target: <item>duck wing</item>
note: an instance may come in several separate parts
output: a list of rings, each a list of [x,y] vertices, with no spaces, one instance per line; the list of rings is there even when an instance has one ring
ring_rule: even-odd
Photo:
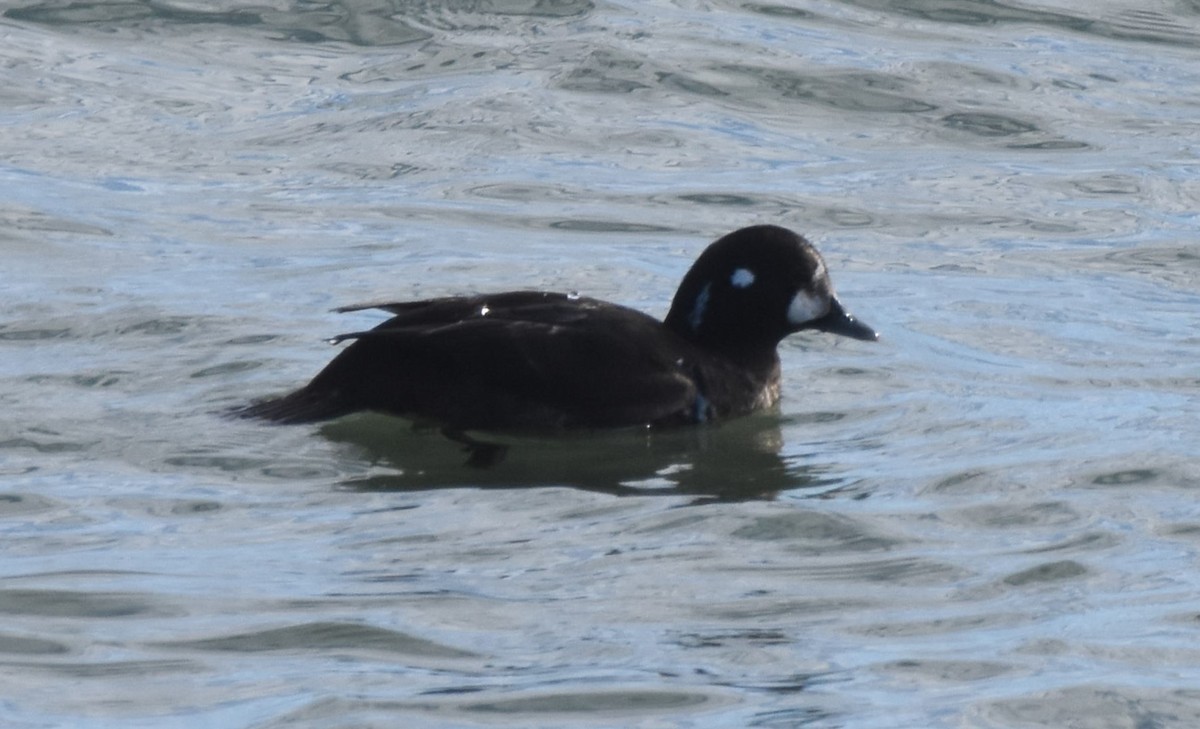
[[[569,294],[535,291],[511,291],[497,294],[447,297],[401,302],[375,302],[339,307],[333,311],[344,313],[375,309],[389,312],[395,315],[381,326],[393,327],[431,325],[453,323],[491,314],[504,318],[518,320],[551,321],[559,317],[571,320],[603,303],[596,300]]]
[[[628,308],[577,296],[536,292],[512,292],[506,294],[381,304],[345,309],[380,308],[395,315],[371,330],[342,335],[336,340],[353,342],[303,389],[277,400],[250,407],[259,409],[246,414],[286,422],[319,420],[361,410],[373,410],[436,423],[455,430],[536,430],[619,426],[692,420],[699,388],[682,364],[688,358],[690,345],[663,328],[658,320]]]

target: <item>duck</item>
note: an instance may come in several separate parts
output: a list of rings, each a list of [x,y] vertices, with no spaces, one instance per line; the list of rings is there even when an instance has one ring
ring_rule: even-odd
[[[337,312],[378,309],[392,316],[369,330],[341,334],[328,341],[337,344],[349,342],[309,383],[290,393],[236,408],[234,415],[282,424],[315,423],[367,410],[402,417],[416,425],[436,427],[470,452],[469,465],[488,466],[502,460],[506,447],[478,439],[469,433],[547,433],[628,427],[655,428],[694,426],[744,416],[777,403],[782,386],[778,344],[790,334],[810,330],[874,342],[880,335],[848,312],[836,295],[823,257],[808,240],[787,228],[766,224],[740,228],[711,242],[685,274],[663,321],[626,306],[580,295],[528,290],[340,307]]]

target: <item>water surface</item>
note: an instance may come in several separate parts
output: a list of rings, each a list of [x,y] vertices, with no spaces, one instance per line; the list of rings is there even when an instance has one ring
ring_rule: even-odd
[[[1193,241],[1200,184],[1196,128],[1200,18],[1191,3],[811,2],[177,3],[22,1],[0,14],[0,247],[5,261],[0,309],[0,526],[6,547],[0,562],[0,717],[11,726],[202,726],[1193,727],[1200,718],[1197,578],[1200,255]],[[784,342],[785,395],[779,410],[710,429],[516,442],[508,461],[489,471],[467,470],[455,445],[378,416],[313,427],[272,428],[220,418],[222,409],[302,384],[335,352],[321,340],[380,320],[374,313],[330,314],[332,307],[360,302],[530,287],[578,291],[663,315],[681,275],[708,241],[738,226],[766,221],[803,230],[823,249],[844,302],[885,335],[877,345],[806,334]]]

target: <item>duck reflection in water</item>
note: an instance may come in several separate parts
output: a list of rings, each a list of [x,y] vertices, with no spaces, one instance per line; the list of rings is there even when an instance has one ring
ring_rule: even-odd
[[[373,474],[343,481],[341,488],[365,491],[413,491],[444,488],[511,488],[560,486],[616,495],[692,494],[704,501],[741,501],[773,498],[781,491],[824,495],[844,487],[828,466],[809,454],[784,454],[780,418],[773,408],[762,413],[710,427],[668,429],[626,429],[543,438],[494,436],[497,445],[511,449],[511,455],[487,468],[463,469],[461,457],[451,449],[438,446],[434,432],[413,432],[398,438],[396,419],[375,414],[363,414],[322,425],[321,435],[354,450],[353,457],[373,463]]]

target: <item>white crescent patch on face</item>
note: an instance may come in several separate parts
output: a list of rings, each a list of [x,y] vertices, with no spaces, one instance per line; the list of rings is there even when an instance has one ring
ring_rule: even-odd
[[[828,298],[817,296],[806,290],[800,290],[793,297],[788,307],[787,318],[792,325],[798,326],[822,317],[829,312],[830,307]]]
[[[705,311],[707,307],[710,296],[711,288],[711,284],[705,284],[698,295],[693,305],[689,318],[689,323],[693,331],[698,331],[702,323]]]

